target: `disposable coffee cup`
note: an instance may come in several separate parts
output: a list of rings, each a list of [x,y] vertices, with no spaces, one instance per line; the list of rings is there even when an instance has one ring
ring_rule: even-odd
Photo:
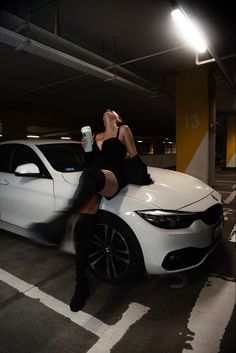
[[[81,132],[84,138],[86,139],[87,143],[86,147],[84,147],[84,151],[87,152],[91,152],[92,150],[92,138],[91,127],[89,126],[85,126],[81,128]]]

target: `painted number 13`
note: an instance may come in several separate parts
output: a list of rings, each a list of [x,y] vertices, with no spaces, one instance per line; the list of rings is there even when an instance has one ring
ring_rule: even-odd
[[[192,114],[194,115],[186,115],[184,116],[185,124],[185,128],[192,128],[196,129],[199,128],[200,124],[200,120],[198,115],[196,114]]]

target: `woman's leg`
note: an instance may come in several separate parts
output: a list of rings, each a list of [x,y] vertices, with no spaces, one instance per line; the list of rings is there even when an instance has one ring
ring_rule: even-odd
[[[85,304],[87,299],[89,295],[89,287],[88,280],[86,274],[89,262],[89,255],[90,239],[96,225],[97,219],[97,212],[99,205],[101,197],[98,195],[94,195],[89,201],[81,210],[76,224],[74,230],[74,244],[76,257],[75,258],[75,267],[76,271],[75,276],[75,288],[73,296],[70,303],[70,307],[71,311],[76,312],[82,309]]]
[[[96,225],[97,219],[97,212],[99,207],[101,196],[96,194],[92,196],[90,200],[79,209],[80,214],[76,225],[74,231],[74,242],[76,257],[76,277],[75,288],[73,296],[71,300],[70,307],[71,311],[77,312],[83,308],[89,295],[89,287],[87,278],[86,274],[89,262],[89,253],[90,239]],[[118,187],[117,181],[113,173],[108,171],[103,171],[106,179],[105,185],[104,186],[100,193],[105,196],[110,196],[114,195],[117,191]]]
[[[104,173],[100,170],[87,170],[82,173],[80,178],[78,186],[74,194],[73,198],[69,201],[68,205],[64,210],[54,217],[45,223],[35,223],[31,225],[29,230],[30,236],[35,242],[46,244],[44,245],[58,246],[62,240],[66,230],[68,220],[72,214],[76,213],[82,210],[83,213],[83,207],[89,207],[88,204],[92,198],[96,194],[103,189],[106,183],[106,178]]]
[[[99,194],[106,197],[112,197],[117,192],[118,188],[118,183],[116,177],[113,172],[112,172],[108,170],[102,170],[103,174],[104,173],[106,181],[104,186],[100,192],[99,190]]]
[[[48,223],[38,223],[33,226],[33,233],[37,236],[33,240],[44,242],[44,243],[58,245],[61,240],[66,228],[67,221],[70,215],[78,212],[80,213],[74,232],[74,240],[76,256],[76,280],[75,291],[70,304],[71,311],[79,311],[85,304],[89,294],[88,281],[87,282],[86,272],[88,265],[90,239],[97,221],[97,211],[100,203],[101,195],[110,197],[116,193],[118,189],[117,179],[113,173],[107,170],[95,170],[93,171],[87,171],[82,173],[79,184],[73,198],[70,202],[68,206],[60,216],[56,217]]]

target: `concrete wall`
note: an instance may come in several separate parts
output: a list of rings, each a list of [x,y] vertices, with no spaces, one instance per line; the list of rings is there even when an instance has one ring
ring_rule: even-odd
[[[176,154],[162,154],[160,155],[142,155],[141,157],[144,162],[149,166],[155,167],[166,168],[173,168],[174,170],[176,163]]]

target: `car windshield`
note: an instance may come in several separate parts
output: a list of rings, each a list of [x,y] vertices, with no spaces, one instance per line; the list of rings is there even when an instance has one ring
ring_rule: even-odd
[[[80,171],[85,168],[85,162],[84,153],[82,148],[80,144],[72,143],[56,143],[54,144],[36,145],[39,149],[44,155],[48,161],[54,169],[60,172],[68,172],[66,173],[76,172]]]

